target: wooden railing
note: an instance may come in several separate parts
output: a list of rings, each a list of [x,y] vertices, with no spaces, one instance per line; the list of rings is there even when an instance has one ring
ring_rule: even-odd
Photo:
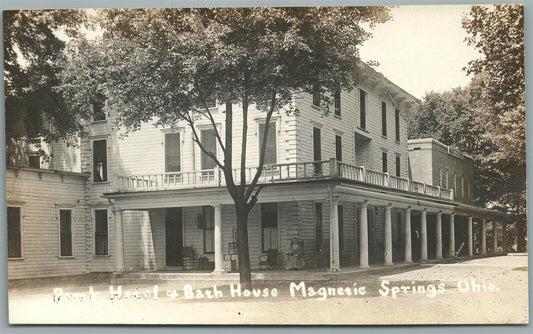
[[[355,166],[340,162],[334,159],[324,161],[278,164],[264,166],[258,179],[259,184],[300,180],[325,179],[341,179],[355,181],[370,185],[442,199],[453,200],[454,196],[453,190],[443,188],[422,183],[376,171],[369,170],[364,167]],[[124,176],[118,176],[119,191],[123,192],[140,191],[147,191],[188,188],[225,186],[225,179],[222,171],[218,167],[214,169],[195,171],[140,175]],[[245,184],[251,183],[257,172],[256,166],[244,169]],[[233,169],[232,174],[235,183],[240,185],[242,174],[240,169]]]

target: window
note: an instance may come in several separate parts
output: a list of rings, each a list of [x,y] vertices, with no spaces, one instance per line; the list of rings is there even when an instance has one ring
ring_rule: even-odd
[[[461,175],[461,195],[459,196],[464,197],[465,195],[465,190],[464,190],[465,188],[464,175]]]
[[[8,239],[8,258],[22,258],[22,245],[21,238],[22,240],[21,221],[21,207],[7,207],[7,217]]]
[[[382,102],[382,135],[386,137],[387,135],[387,104],[384,102]]]
[[[341,115],[341,93],[340,89],[336,91],[335,91],[334,95],[335,111],[335,115],[340,117]]]
[[[388,170],[387,154],[386,152],[382,152],[382,169],[383,173],[386,173]]]
[[[92,102],[93,117],[93,121],[105,121],[106,119],[106,114],[103,110],[104,104],[103,98],[99,98]]]
[[[315,240],[316,250],[317,252],[321,250],[322,248],[323,240],[322,242],[323,235],[322,214],[322,203],[316,202],[314,204],[315,226]]]
[[[60,210],[60,257],[68,257],[73,255],[72,250],[72,210]]]
[[[262,203],[261,206],[261,218],[262,240],[262,252],[265,252],[270,249],[278,249],[278,208],[277,203]]]
[[[214,207],[210,206],[203,206],[202,210],[203,224],[203,234],[204,250],[204,254],[214,253]]]
[[[318,84],[314,84],[313,87],[312,102],[314,106],[320,106],[321,99],[320,98],[320,90]]]
[[[396,176],[399,177],[400,177],[401,167],[401,158],[400,156],[396,156]]]
[[[439,169],[439,184],[438,182],[439,186],[441,186],[442,188],[443,184],[443,169],[441,166]]]
[[[94,210],[95,220],[95,255],[108,255],[108,209],[104,209],[100,210]]]
[[[277,163],[276,130],[276,122],[270,122],[268,129],[268,136],[265,150],[264,163],[266,165],[271,165]],[[264,136],[265,130],[265,123],[259,123],[259,153],[261,147]]]
[[[107,142],[104,138],[104,140],[97,140],[93,141],[93,182],[103,182],[107,181]]]
[[[213,153],[216,157],[216,138],[215,129],[201,130],[201,138],[200,138],[202,145],[207,151]],[[216,165],[215,161],[208,155],[202,151],[201,158],[201,169],[204,170],[214,169]]]
[[[449,185],[449,172],[447,168],[445,170],[444,184],[443,187],[447,189]]]
[[[342,205],[338,205],[338,224],[339,244],[339,249],[340,251],[344,250],[344,224],[343,207]]]
[[[322,171],[320,162],[322,158],[321,155],[321,129],[316,127],[313,127],[313,161],[315,162],[314,167],[314,173],[317,174],[321,174]]]
[[[360,110],[360,128],[365,129],[366,129],[366,92],[361,89],[359,89],[359,94]]]
[[[395,109],[395,140],[398,142],[400,142],[400,113],[398,109]]]
[[[338,161],[342,161],[342,138],[340,135],[336,135],[335,137],[336,153],[336,158]]]
[[[40,156],[38,155],[29,155],[28,158],[29,167],[32,168],[40,168]]]
[[[181,171],[181,156],[180,135],[179,131],[174,133],[165,133],[165,172],[177,172]]]

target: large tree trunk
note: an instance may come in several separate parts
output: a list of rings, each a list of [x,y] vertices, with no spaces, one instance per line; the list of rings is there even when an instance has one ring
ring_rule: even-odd
[[[249,210],[246,204],[239,203],[235,202],[235,207],[237,219],[237,236],[238,256],[240,279],[241,286],[245,289],[251,289],[252,284],[249,254],[248,237],[247,224],[248,220]]]

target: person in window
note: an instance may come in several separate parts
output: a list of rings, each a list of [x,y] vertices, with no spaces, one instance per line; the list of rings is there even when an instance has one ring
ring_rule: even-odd
[[[96,164],[95,182],[103,182],[104,180],[104,172],[103,161],[97,159]]]

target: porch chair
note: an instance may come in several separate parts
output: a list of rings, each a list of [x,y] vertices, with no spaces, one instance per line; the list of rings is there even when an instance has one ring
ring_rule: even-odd
[[[259,269],[263,270],[268,269],[270,270],[276,268],[279,264],[279,253],[277,249],[271,249],[267,250],[266,254],[259,256]]]
[[[190,246],[186,247],[182,247],[183,267],[184,270],[191,270],[198,269],[199,267],[199,260],[194,250],[193,246]]]

